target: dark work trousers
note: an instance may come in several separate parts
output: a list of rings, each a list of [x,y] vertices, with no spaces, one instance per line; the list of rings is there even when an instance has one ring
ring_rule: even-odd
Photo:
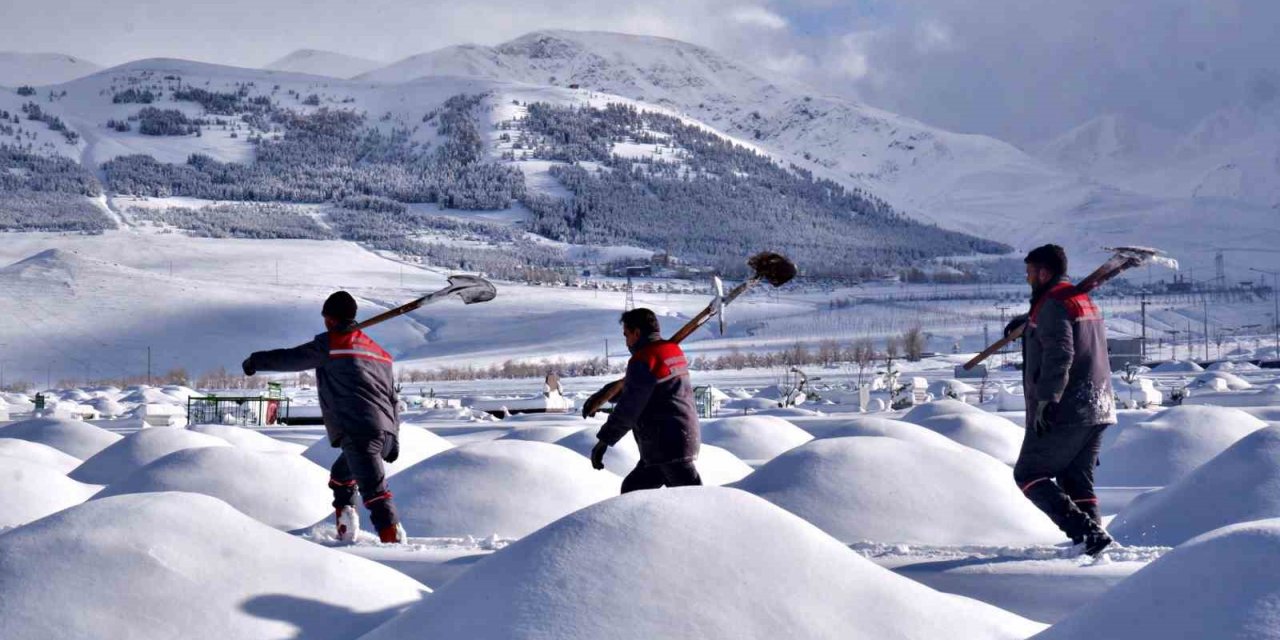
[[[693,462],[677,462],[647,466],[642,461],[623,479],[620,493],[624,494],[638,490],[655,489],[660,487],[697,486],[702,485],[702,480]]]
[[[398,443],[395,435],[384,433],[382,438],[367,440],[347,437],[342,440],[341,453],[331,468],[330,486],[334,494],[333,506],[337,509],[353,504],[357,487],[366,507],[370,512],[370,521],[376,531],[395,525],[399,520],[387,486],[383,460],[395,460],[398,454]]]
[[[1047,433],[1037,436],[1033,429],[1027,429],[1018,459],[1014,468],[1014,479],[1023,493],[1072,539],[1078,542],[1088,531],[1100,529],[1101,519],[1097,497],[1094,491],[1094,470],[1098,463],[1102,434],[1108,425],[1083,426],[1067,426],[1051,425]]]

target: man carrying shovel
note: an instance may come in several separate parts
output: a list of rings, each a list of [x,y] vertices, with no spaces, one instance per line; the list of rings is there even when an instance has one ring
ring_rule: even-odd
[[[349,543],[356,539],[359,525],[353,499],[358,489],[381,541],[385,543],[403,543],[407,539],[388,490],[383,462],[394,462],[398,456],[399,419],[391,356],[374,341],[356,327],[357,303],[349,293],[339,290],[326,300],[322,310],[326,331],[308,342],[293,348],[254,352],[242,364],[244,373],[251,376],[260,371],[291,372],[315,369],[319,400],[328,439],[332,446],[341,448],[342,452],[331,468],[330,486],[333,491],[338,538]]]

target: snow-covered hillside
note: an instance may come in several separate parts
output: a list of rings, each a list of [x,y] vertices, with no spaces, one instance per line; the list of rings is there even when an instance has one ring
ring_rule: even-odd
[[[26,85],[37,86],[61,83],[91,74],[102,69],[99,65],[84,59],[69,55],[54,53],[29,53],[0,51],[0,86],[15,87]]]
[[[265,70],[283,71],[342,78],[350,78],[365,73],[383,66],[385,63],[335,52],[311,49],[299,49],[264,66]]]
[[[598,32],[541,31],[492,47],[473,45],[456,46],[414,56],[359,77],[388,83],[441,75],[467,75],[596,91],[668,107],[831,179],[866,189],[914,217],[1023,248],[1053,240],[1088,261],[1101,257],[1099,246],[1130,243],[1157,245],[1179,254],[1183,264],[1208,269],[1214,256],[1202,240],[1223,233],[1235,234],[1247,249],[1277,246],[1268,197],[1253,197],[1280,187],[1280,179],[1248,167],[1266,167],[1265,161],[1251,161],[1247,167],[1199,154],[1184,173],[1148,176],[1152,184],[1111,184],[1097,179],[1081,161],[1151,156],[1171,144],[1149,126],[1101,118],[1052,147],[1071,166],[1059,167],[991,137],[948,132],[917,121],[791,83],[769,80],[757,71],[698,46],[669,39]],[[1230,210],[1231,225],[1207,223],[1225,209]],[[1210,226],[1191,240],[1188,225]],[[1172,230],[1153,240],[1152,230]]]

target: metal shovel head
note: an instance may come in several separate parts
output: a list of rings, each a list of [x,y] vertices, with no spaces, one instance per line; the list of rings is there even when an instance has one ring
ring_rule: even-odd
[[[496,289],[493,284],[481,277],[469,275],[455,275],[448,278],[448,282],[451,289],[466,304],[480,303],[492,300],[496,297]]]
[[[723,301],[724,295],[724,288],[722,280],[717,276],[713,276],[713,286],[715,297],[713,304],[713,308],[717,315],[719,325],[720,335],[724,335],[726,330],[725,305]]]
[[[1154,264],[1175,270],[1179,268],[1178,262],[1174,259],[1167,256],[1164,251],[1155,248],[1136,246],[1122,246],[1120,247],[1104,247],[1104,250],[1111,251],[1117,255],[1129,258],[1138,266],[1149,263]]]
[[[779,254],[771,252],[761,252],[750,258],[748,264],[758,278],[765,280],[775,287],[783,286],[797,275],[797,268],[790,260]]]

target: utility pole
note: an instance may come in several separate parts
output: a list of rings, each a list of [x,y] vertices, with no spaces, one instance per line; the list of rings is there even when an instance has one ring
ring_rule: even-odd
[[[1006,310],[1010,309],[1012,305],[1000,304],[996,306],[1000,310],[1001,316],[1000,316],[1002,335],[1007,324],[1005,319],[1005,315]],[[1001,366],[1007,365],[1007,357],[1002,354],[1001,357]],[[984,341],[987,345],[991,343],[987,340],[985,340],[985,332],[984,335]]]
[[[1273,276],[1272,296],[1275,307],[1275,314],[1273,317],[1273,330],[1275,334],[1276,359],[1280,359],[1280,271],[1268,270],[1253,268],[1249,270]]]
[[[1142,332],[1141,339],[1141,358],[1144,363],[1148,361],[1147,356],[1147,308],[1150,303],[1146,292],[1143,292],[1140,303],[1141,307]]]
[[[1207,362],[1210,358],[1209,353],[1209,342],[1210,344],[1209,333],[1207,295],[1202,295],[1203,315],[1203,325],[1204,339],[1205,359]]]
[[[147,345],[147,383],[149,387],[152,383],[151,372],[151,347]]]
[[[1165,332],[1172,335],[1171,343],[1172,345],[1172,353],[1171,360],[1177,362],[1177,351],[1176,353],[1177,345],[1177,335],[1182,332],[1176,329],[1169,329]]]

